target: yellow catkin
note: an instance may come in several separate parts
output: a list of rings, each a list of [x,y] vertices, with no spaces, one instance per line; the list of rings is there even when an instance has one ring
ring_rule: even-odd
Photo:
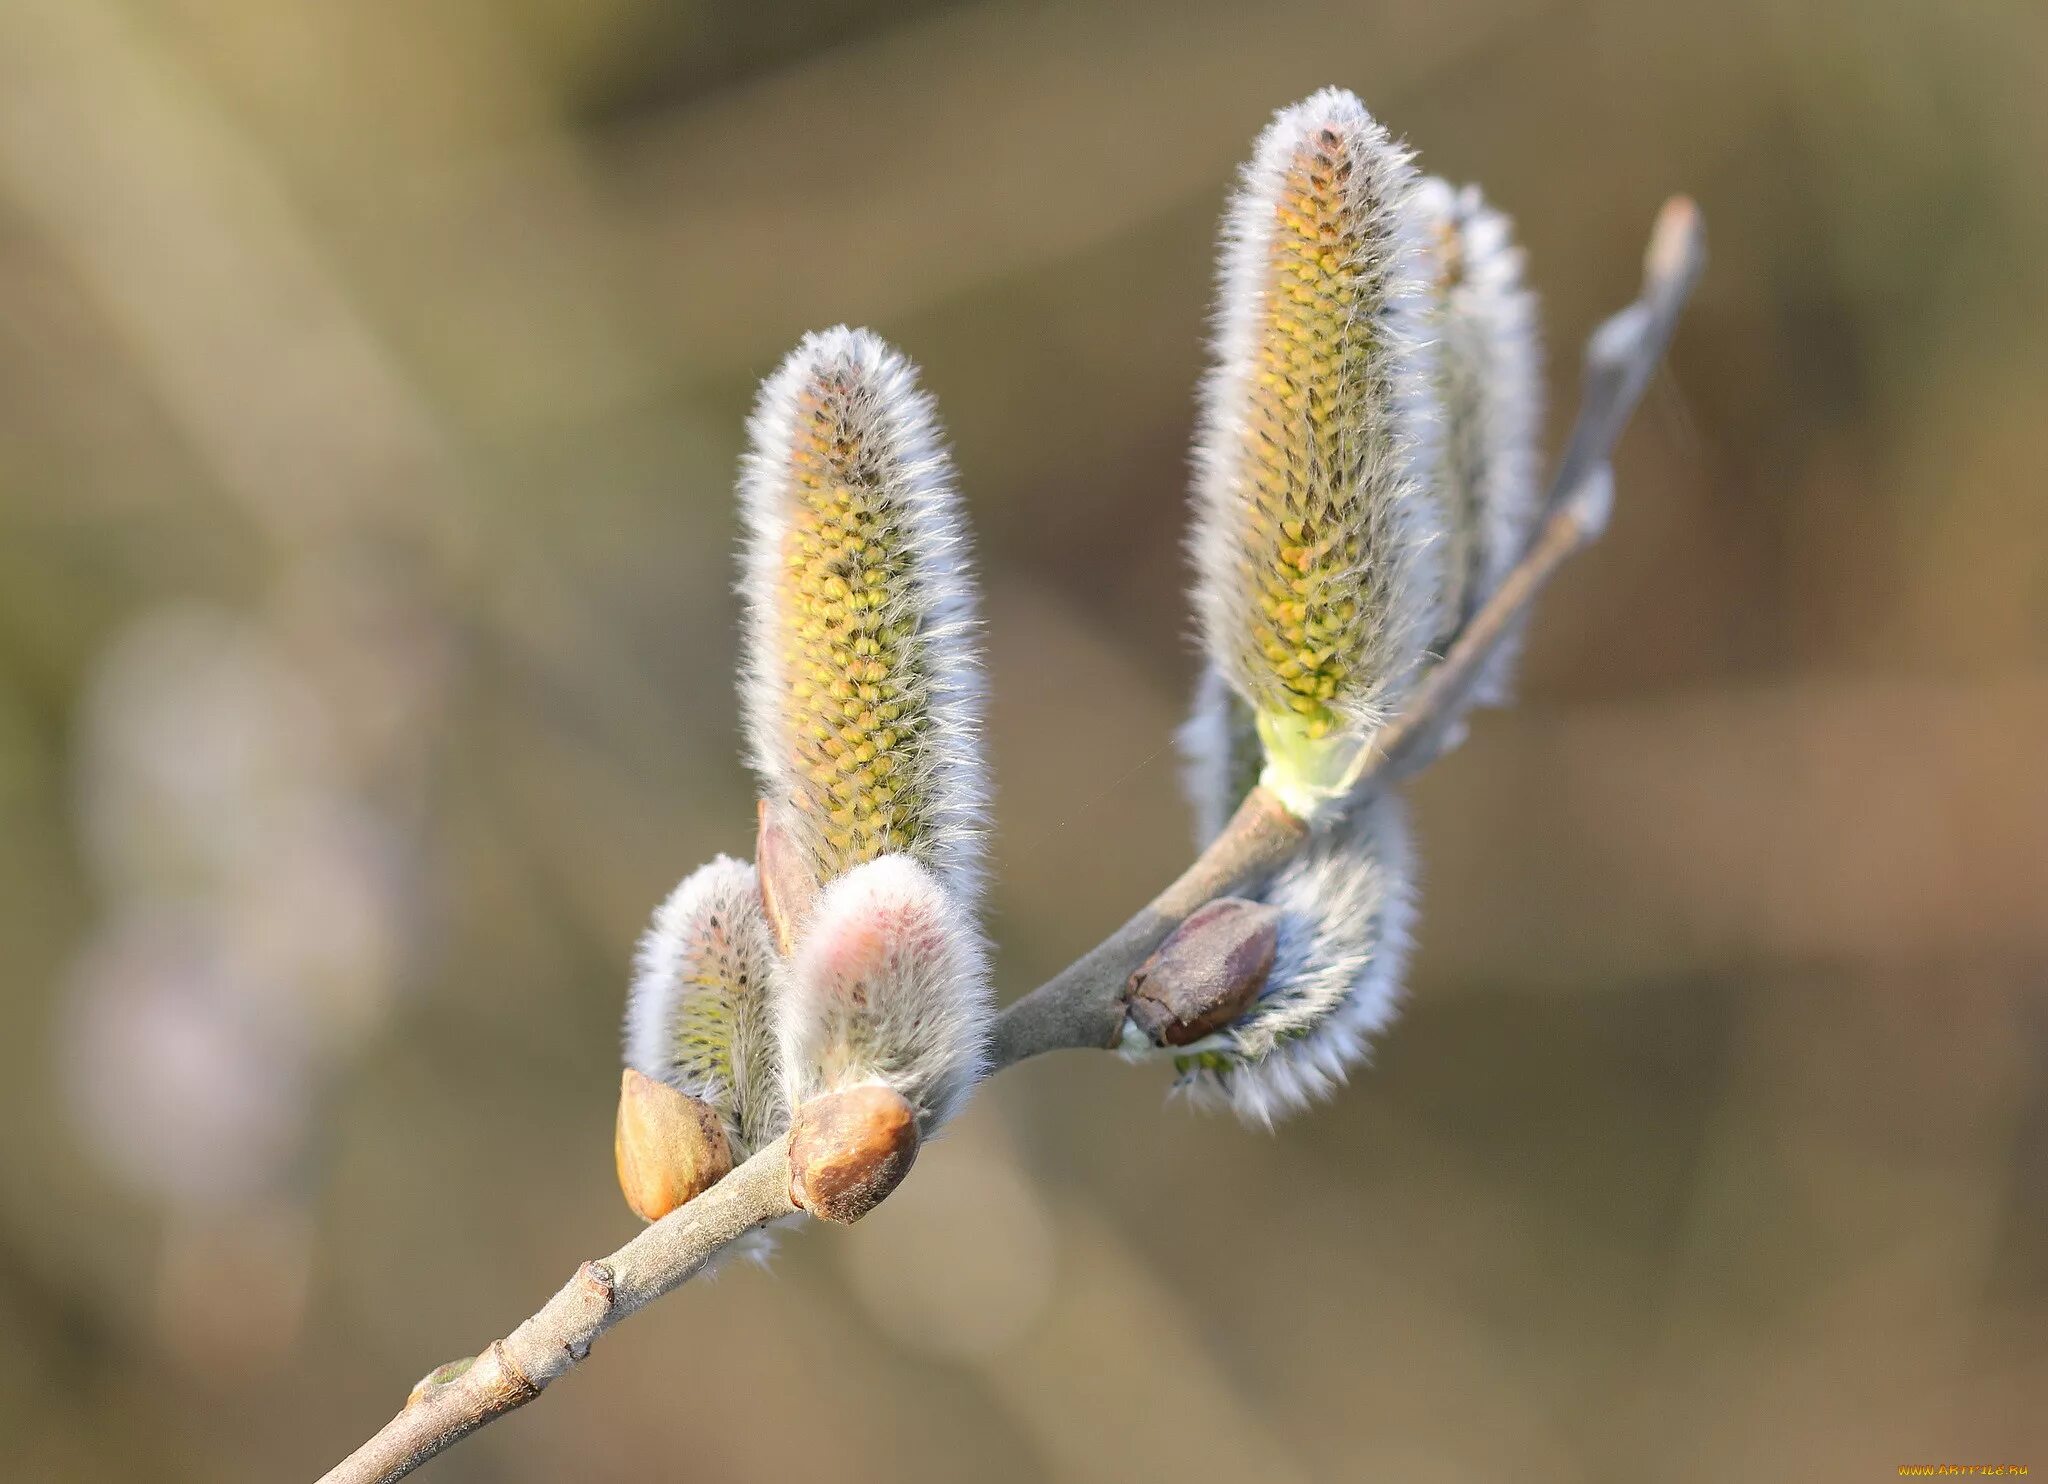
[[[979,751],[980,685],[972,575],[966,533],[935,409],[909,361],[870,332],[841,327],[805,337],[763,386],[749,425],[750,450],[742,465],[741,508],[750,533],[741,588],[748,602],[741,691],[750,751],[767,807],[793,844],[793,856],[821,886],[886,854],[910,854],[966,902],[977,895],[986,780]]]
[[[1410,159],[1350,94],[1331,88],[1279,113],[1261,137],[1225,218],[1214,365],[1204,384],[1195,459],[1195,600],[1208,656],[1255,717],[1272,787],[1293,807],[1313,811],[1342,783],[1366,739],[1403,700],[1425,661],[1438,595],[1435,511],[1428,495],[1435,452],[1427,337],[1421,320],[1429,289],[1411,207],[1416,178]]]
[[[1345,195],[1356,164],[1345,139],[1328,127],[1312,134],[1290,163],[1273,214],[1265,315],[1245,427],[1247,446],[1246,552],[1259,554],[1253,642],[1270,664],[1272,678],[1310,737],[1320,737],[1338,723],[1331,701],[1344,684],[1359,648],[1357,573],[1370,558],[1364,523],[1357,518],[1355,474],[1359,427],[1375,418],[1388,389],[1366,364],[1374,323],[1355,314],[1360,278],[1373,268]]]
[[[893,598],[915,579],[912,556],[891,503],[890,452],[863,435],[857,403],[866,390],[856,378],[829,368],[797,392],[796,424],[790,454],[791,510],[783,538],[782,669],[791,687],[788,739],[797,785],[793,798],[826,878],[883,854],[902,850],[925,833],[922,792],[917,778],[902,776],[904,759],[917,756],[930,720],[921,705],[926,689],[913,617]]]

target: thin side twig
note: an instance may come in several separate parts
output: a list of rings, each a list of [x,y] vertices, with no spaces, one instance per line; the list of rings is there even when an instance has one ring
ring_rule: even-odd
[[[1603,533],[1612,502],[1611,453],[1674,334],[1680,315],[1706,263],[1704,222],[1694,201],[1682,196],[1668,199],[1655,221],[1646,255],[1640,298],[1596,328],[1585,349],[1580,408],[1564,456],[1544,501],[1542,518],[1525,554],[1463,630],[1443,660],[1426,675],[1408,709],[1380,731],[1373,760],[1359,780],[1362,789],[1381,776],[1415,772],[1429,760],[1416,754],[1439,735],[1432,723],[1463,695],[1489,654],[1567,558]]]
[[[546,1386],[586,1358],[595,1340],[614,1324],[695,1276],[736,1239],[793,1211],[786,1137],[762,1149],[701,1195],[651,1225],[606,1259],[584,1263],[570,1281],[536,1313],[473,1359],[437,1368],[416,1386],[402,1410],[361,1447],[323,1476],[322,1484],[384,1484],[401,1478],[470,1432],[537,1397]]]
[[[539,1311],[476,1358],[440,1368],[420,1383],[398,1416],[325,1476],[321,1484],[389,1484],[469,1433],[534,1398],[546,1385],[585,1359],[593,1342],[616,1322],[695,1276],[739,1236],[793,1212],[787,1142],[780,1139],[605,1259],[588,1263]],[[1459,699],[1488,655],[1566,558],[1600,534],[1611,495],[1611,451],[1662,356],[1705,259],[1704,224],[1691,200],[1668,201],[1651,236],[1641,296],[1597,329],[1587,345],[1580,412],[1529,550],[1418,689],[1409,709],[1383,729],[1356,785],[1361,794],[1421,765],[1440,718]],[[994,1071],[1050,1050],[1109,1047],[1119,1038],[1128,976],[1175,926],[1208,901],[1258,881],[1286,862],[1306,838],[1306,827],[1264,789],[1255,789],[1223,830],[1176,881],[1106,939],[997,1017],[992,1058]]]

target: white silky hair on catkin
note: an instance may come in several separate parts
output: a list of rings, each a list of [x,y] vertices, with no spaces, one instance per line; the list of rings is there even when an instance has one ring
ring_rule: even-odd
[[[986,953],[971,918],[935,874],[908,856],[884,856],[855,867],[825,888],[779,985],[780,1035],[787,1101],[793,1108],[820,1094],[868,1083],[887,1085],[918,1109],[920,1130],[929,1133],[958,1112],[985,1071],[993,1010]]]
[[[1289,700],[1262,634],[1274,622],[1261,608],[1275,528],[1298,506],[1331,513],[1351,530],[1356,561],[1332,565],[1327,578],[1357,605],[1352,616],[1311,615],[1338,628],[1344,677],[1326,704],[1351,731],[1371,731],[1398,706],[1415,679],[1437,628],[1441,585],[1435,505],[1429,496],[1437,458],[1426,248],[1411,201],[1417,179],[1410,157],[1348,92],[1330,87],[1279,113],[1260,137],[1223,220],[1211,369],[1202,383],[1194,461],[1192,548],[1196,606],[1207,655],[1256,709],[1278,710]],[[1278,237],[1282,215],[1299,203],[1288,195],[1288,174],[1317,141],[1334,135],[1350,168],[1340,187],[1342,216],[1357,244],[1344,266],[1355,271],[1343,305],[1312,325],[1282,292],[1279,255],[1300,245]],[[1339,428],[1331,458],[1309,403],[1331,397],[1356,414]],[[1275,357],[1310,370],[1283,395],[1271,389]],[[1319,369],[1312,354],[1324,332],[1338,336],[1340,354]],[[1275,427],[1288,436],[1284,448],[1268,432]],[[1264,522],[1265,543],[1251,525],[1255,516]]]
[[[741,1158],[774,1138],[786,1123],[771,983],[773,952],[753,865],[721,856],[689,875],[657,909],[639,944],[624,1019],[625,1064],[718,1110]]]
[[[893,683],[900,681],[902,709],[924,724],[888,734],[870,713],[860,721],[868,730],[849,745],[886,755],[888,772],[861,773],[853,782],[867,791],[863,806],[884,795],[917,802],[917,835],[876,853],[909,852],[939,875],[957,899],[971,909],[978,900],[989,787],[980,744],[984,684],[976,646],[976,598],[966,527],[933,401],[920,387],[913,364],[869,331],[841,327],[806,336],[762,387],[748,425],[750,450],[743,460],[739,489],[746,536],[740,591],[747,605],[740,695],[750,755],[764,792],[803,839],[823,880],[856,861],[824,845],[816,813],[788,806],[817,787],[799,765],[795,728],[818,718],[800,709],[805,677],[791,673],[785,641],[818,611],[794,611],[805,600],[792,581],[789,539],[800,493],[795,471],[807,401],[829,386],[833,430],[844,448],[858,449],[868,517],[860,541],[901,554],[905,568],[880,596],[881,622],[909,634]]]
[[[1261,894],[1264,901],[1282,910],[1275,961],[1261,996],[1227,1033],[1221,1051],[1189,1058],[1176,1091],[1204,1108],[1228,1107],[1247,1125],[1264,1127],[1333,1093],[1398,1013],[1404,970],[1417,914],[1413,851],[1405,809],[1397,795],[1382,795],[1318,834]]]
[[[1258,781],[1263,755],[1252,714],[1217,667],[1206,664],[1196,683],[1195,698],[1188,717],[1176,733],[1176,745],[1182,759],[1182,783],[1193,810],[1196,848],[1206,848],[1222,831],[1237,807]]]
[[[1515,243],[1511,221],[1487,203],[1477,186],[1456,187],[1434,176],[1423,181],[1416,200],[1434,256],[1432,323],[1438,344],[1437,387],[1445,425],[1439,489],[1447,532],[1446,609],[1437,647],[1443,649],[1488,599],[1527,548],[1539,512],[1537,443],[1542,419],[1542,356],[1536,299],[1525,283],[1525,254]],[[1501,640],[1468,693],[1465,706],[1506,704],[1525,625],[1518,621]]]

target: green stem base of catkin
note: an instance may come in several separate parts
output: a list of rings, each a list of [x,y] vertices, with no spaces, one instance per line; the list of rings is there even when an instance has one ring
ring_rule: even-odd
[[[1259,784],[1298,818],[1312,822],[1352,792],[1373,742],[1371,734],[1356,731],[1318,734],[1317,729],[1299,715],[1261,711],[1254,721],[1266,757]]]

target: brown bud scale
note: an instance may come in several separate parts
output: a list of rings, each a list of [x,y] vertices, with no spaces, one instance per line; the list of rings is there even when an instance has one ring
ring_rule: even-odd
[[[820,888],[801,847],[774,805],[763,799],[758,804],[756,864],[762,906],[778,953],[786,958],[792,954],[797,934],[809,913]]]
[[[858,1220],[894,1190],[913,1165],[920,1144],[914,1108],[898,1094],[876,1083],[815,1097],[799,1108],[789,1131],[790,1196],[794,1205],[821,1219],[847,1224]]]
[[[629,1067],[623,1072],[615,1136],[615,1157],[620,1185],[629,1207],[644,1221],[654,1222],[709,1188],[733,1168],[734,1156],[721,1116],[709,1104],[684,1094]]]
[[[1131,975],[1127,989],[1127,1012],[1132,1023],[1157,1046],[1185,1046],[1230,1026],[1254,1003],[1266,981],[1276,957],[1280,911],[1274,907],[1240,898],[1220,898],[1199,908]]]

